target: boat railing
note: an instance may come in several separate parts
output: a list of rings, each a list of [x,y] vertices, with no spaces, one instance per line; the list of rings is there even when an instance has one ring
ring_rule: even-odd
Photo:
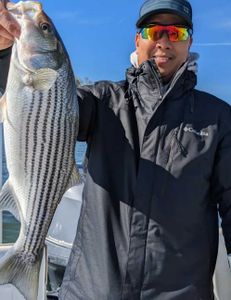
[[[2,211],[0,211],[0,244],[2,244]]]
[[[4,125],[0,124],[0,189],[2,186],[2,171],[3,167],[2,169],[3,155],[3,126]],[[1,245],[3,239],[3,235],[2,228],[3,230],[2,223],[2,219],[3,221],[2,215],[2,211],[0,211],[0,243]]]

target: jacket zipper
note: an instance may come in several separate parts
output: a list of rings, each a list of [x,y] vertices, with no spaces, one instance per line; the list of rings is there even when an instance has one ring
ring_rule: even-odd
[[[161,92],[162,89],[161,86],[159,78],[156,73],[156,71],[152,63],[150,63],[150,67],[154,76],[156,84],[157,84],[157,87],[159,95],[155,105],[153,109],[153,113],[155,113],[156,110],[159,105],[160,101],[162,100],[163,96]],[[142,99],[142,97],[138,89],[139,88],[136,88],[137,92],[139,98]]]
[[[157,72],[154,67],[152,62],[151,64],[150,62],[150,66],[155,79],[156,83],[158,87],[159,94],[158,103],[161,99],[162,101],[163,96],[161,90],[162,92],[162,88],[161,85],[160,80],[156,73],[157,73]]]
[[[164,94],[161,93],[161,89],[162,90],[159,78],[156,73],[157,72],[154,66],[153,67],[153,63],[150,63],[151,69],[155,78],[158,87],[159,93],[159,100],[164,100],[171,91],[175,85],[177,81],[183,73],[187,67],[188,63],[189,62],[185,62],[182,67],[178,70],[173,78],[172,82],[171,82],[170,86]]]
[[[171,82],[170,86],[167,90],[165,94],[164,93],[163,98],[164,100],[173,88],[175,85],[177,81],[183,73],[184,72],[186,68],[188,63],[186,61],[183,66],[179,69],[173,78],[172,82]]]

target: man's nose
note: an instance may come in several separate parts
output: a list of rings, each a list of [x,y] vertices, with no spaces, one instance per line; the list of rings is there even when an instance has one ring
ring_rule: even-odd
[[[168,34],[165,32],[163,32],[160,36],[156,43],[156,46],[160,48],[164,48],[168,49],[172,48],[172,44],[170,40],[169,39]]]

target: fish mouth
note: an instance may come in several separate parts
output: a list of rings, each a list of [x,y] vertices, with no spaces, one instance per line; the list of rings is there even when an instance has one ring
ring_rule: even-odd
[[[32,17],[37,14],[42,12],[42,4],[38,2],[32,1],[27,1],[23,2],[21,1],[17,3],[9,2],[6,4],[8,11],[16,17],[18,18],[24,16],[22,15],[27,15],[31,17]]]
[[[32,1],[21,1],[16,4],[9,2],[8,8],[13,17],[17,20],[21,28],[21,34],[15,41],[15,53],[16,57],[23,69],[31,72],[36,71],[41,68],[59,69],[63,62],[63,48],[62,43],[52,21],[42,9],[42,5],[38,2]]]
[[[44,12],[43,12],[41,3],[33,1],[21,1],[15,4],[11,2],[8,2],[7,7],[8,10],[11,15],[18,21],[19,25],[24,26],[26,26],[27,22],[31,22],[39,26],[43,23],[47,23],[48,26],[52,25],[50,24],[50,20]]]

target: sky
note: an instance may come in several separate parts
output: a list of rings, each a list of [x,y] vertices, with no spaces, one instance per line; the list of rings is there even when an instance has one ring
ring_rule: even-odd
[[[111,80],[116,81],[124,79],[126,70],[130,65],[130,53],[135,49],[135,45],[134,41],[136,30],[135,24],[139,14],[139,10],[144,0],[68,0],[64,1],[58,0],[41,0],[45,11],[50,16],[62,38],[65,45],[70,56],[73,68],[76,76],[84,80],[87,78],[92,81],[105,80]],[[193,19],[194,27],[193,44],[190,51],[199,53],[200,57],[198,61],[198,84],[196,88],[209,92],[231,104],[231,9],[231,0],[190,0],[193,10]]]

